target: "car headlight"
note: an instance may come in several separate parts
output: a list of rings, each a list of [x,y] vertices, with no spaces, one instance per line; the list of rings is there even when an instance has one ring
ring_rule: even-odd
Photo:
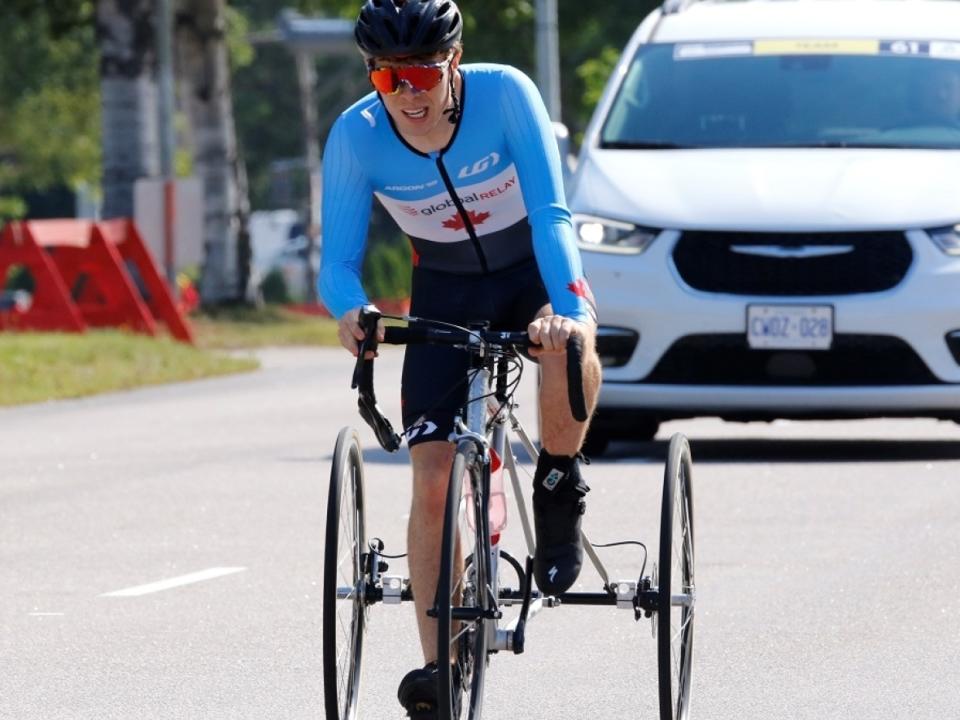
[[[661,231],[625,222],[586,215],[574,214],[573,221],[579,246],[583,249],[592,251],[625,254],[638,254],[644,252]]]
[[[927,233],[937,246],[947,255],[956,256],[960,255],[960,223],[952,226],[931,229],[927,229]]]

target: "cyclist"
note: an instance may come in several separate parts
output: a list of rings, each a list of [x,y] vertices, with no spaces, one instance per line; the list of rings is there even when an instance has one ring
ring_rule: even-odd
[[[533,82],[512,67],[490,64],[461,65],[462,16],[452,0],[365,0],[354,30],[374,90],[346,110],[332,127],[324,151],[322,221],[324,240],[319,286],[325,304],[339,320],[339,340],[355,357],[364,333],[358,323],[360,308],[368,302],[360,278],[372,196],[377,198],[409,238],[413,249],[411,315],[461,324],[485,320],[497,329],[528,330],[542,373],[540,403],[542,450],[534,476],[533,504],[537,540],[534,571],[540,589],[558,595],[573,585],[582,564],[580,526],[586,488],[577,459],[587,426],[572,419],[567,396],[565,348],[569,335],[584,339],[584,390],[588,410],[594,408],[601,368],[595,350],[596,319],[592,296],[583,274],[562,189],[559,153],[549,118]],[[433,603],[438,573],[443,509],[454,448],[447,440],[466,395],[467,354],[450,347],[411,345],[405,352],[401,392],[403,420],[413,468],[413,495],[408,531],[409,566],[425,666],[406,674],[397,695],[411,717],[436,717],[436,623],[425,615]]]

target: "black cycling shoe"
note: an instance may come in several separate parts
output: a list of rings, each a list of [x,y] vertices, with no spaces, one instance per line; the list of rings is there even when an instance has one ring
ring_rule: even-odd
[[[580,532],[581,518],[585,510],[584,496],[589,489],[580,475],[578,457],[554,456],[541,450],[534,478],[533,511],[536,535],[536,548],[534,558],[534,576],[540,590],[548,595],[559,595],[568,590],[575,582],[580,572],[583,553]]]
[[[437,720],[439,716],[438,672],[436,663],[430,663],[423,668],[419,668],[411,671],[405,675],[400,684],[398,691],[398,698],[401,704],[407,711],[407,716],[413,720]]]

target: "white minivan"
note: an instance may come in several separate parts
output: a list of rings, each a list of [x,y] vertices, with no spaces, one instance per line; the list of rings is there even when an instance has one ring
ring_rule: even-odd
[[[569,196],[587,275],[599,305],[603,386],[587,451],[601,452],[611,437],[650,439],[663,419],[709,415],[738,420],[888,416],[960,417],[960,3],[934,0],[762,0],[723,2],[666,3],[641,22],[615,69],[584,138]]]

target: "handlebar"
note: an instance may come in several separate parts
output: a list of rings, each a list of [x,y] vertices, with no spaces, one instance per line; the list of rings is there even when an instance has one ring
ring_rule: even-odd
[[[389,344],[405,344],[426,343],[452,345],[464,345],[477,344],[489,347],[512,347],[523,349],[540,347],[532,342],[526,332],[509,332],[486,330],[464,330],[456,328],[441,328],[422,325],[411,325],[406,327],[386,327],[383,342]],[[579,422],[587,421],[587,413],[582,382],[582,337],[574,335],[567,340],[567,368],[569,401],[573,417]]]
[[[509,332],[484,329],[469,329],[420,324],[413,318],[407,327],[386,327],[383,342],[389,344],[421,344],[426,343],[492,349],[528,349],[540,346],[531,341],[527,332]],[[377,325],[382,316],[375,307],[368,305],[361,309],[359,322],[365,333],[365,338],[360,344],[351,387],[359,390],[359,403],[361,415],[374,431],[382,447],[391,452],[399,449],[400,439],[377,406],[373,388],[373,360],[365,358],[368,353],[376,353],[379,343],[377,336]],[[567,340],[567,365],[568,397],[572,415],[577,422],[585,422],[588,416],[582,382],[582,362],[583,352],[582,337],[574,335]]]

